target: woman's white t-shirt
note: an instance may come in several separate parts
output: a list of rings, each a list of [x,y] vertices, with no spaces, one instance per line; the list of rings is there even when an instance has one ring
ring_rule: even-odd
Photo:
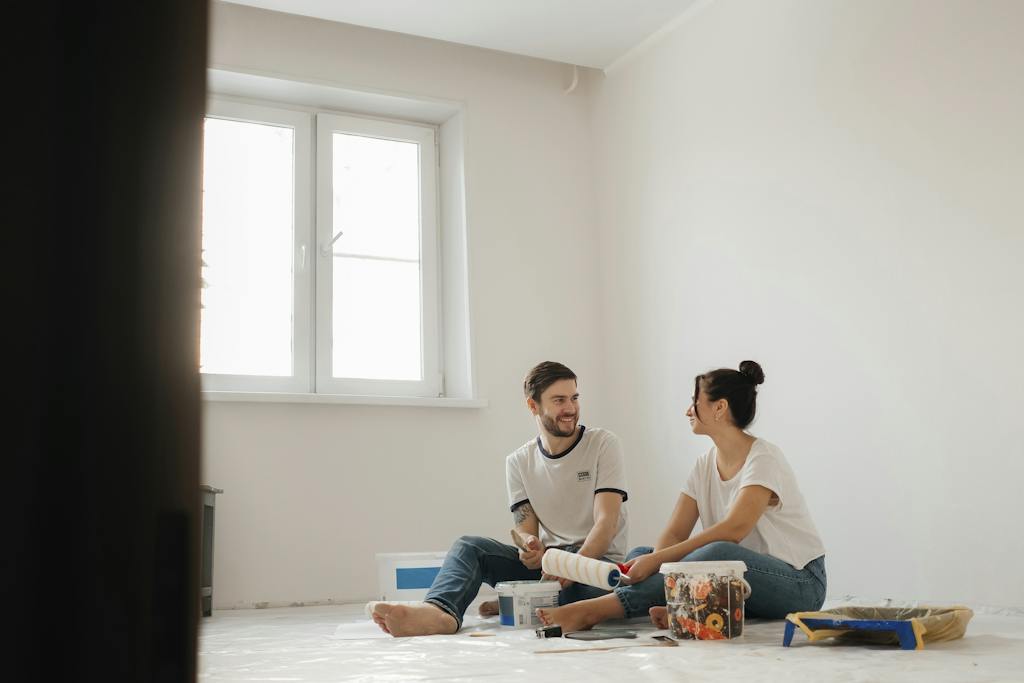
[[[757,521],[754,529],[738,544],[756,552],[773,556],[788,563],[797,569],[801,569],[810,561],[824,554],[825,550],[792,470],[780,449],[773,444],[759,438],[754,441],[744,464],[738,473],[727,481],[722,481],[716,464],[717,446],[698,458],[682,492],[696,500],[701,522],[705,529],[725,519],[740,490],[746,486],[759,485],[772,491],[778,498],[778,503],[769,506]]]

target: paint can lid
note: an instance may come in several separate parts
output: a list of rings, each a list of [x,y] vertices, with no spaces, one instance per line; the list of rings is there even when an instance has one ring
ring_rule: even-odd
[[[518,594],[557,594],[561,587],[558,581],[538,581],[526,580],[524,581],[508,581],[495,584],[495,589],[501,594],[507,595]]]

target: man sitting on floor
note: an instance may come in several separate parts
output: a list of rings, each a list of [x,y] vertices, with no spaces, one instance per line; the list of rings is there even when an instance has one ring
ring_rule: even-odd
[[[453,544],[423,603],[405,604],[382,602],[370,603],[373,621],[392,636],[407,636],[456,633],[461,627],[464,613],[484,582],[492,586],[501,581],[542,579],[541,559],[546,549],[551,547],[620,563],[627,548],[626,488],[622,452],[618,438],[609,431],[581,426],[576,376],[569,368],[557,362],[544,362],[531,369],[523,383],[527,406],[537,421],[539,434],[506,458],[507,490],[521,549],[485,537],[463,536]],[[559,605],[606,594],[602,590],[560,579]]]

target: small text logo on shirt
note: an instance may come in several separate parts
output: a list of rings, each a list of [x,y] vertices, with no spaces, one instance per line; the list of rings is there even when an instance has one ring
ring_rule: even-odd
[[[591,480],[591,475],[589,471],[581,471],[577,473],[578,481],[582,482]]]

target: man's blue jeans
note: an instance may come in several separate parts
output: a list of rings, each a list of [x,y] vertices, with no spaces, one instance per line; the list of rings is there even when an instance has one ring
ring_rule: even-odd
[[[778,558],[756,552],[731,542],[715,542],[702,547],[684,557],[681,561],[712,561],[741,560],[748,566],[744,577],[751,586],[751,594],[745,604],[745,615],[752,618],[781,619],[791,612],[819,610],[823,603],[826,591],[826,577],[824,556],[814,559],[799,571]],[[621,602],[627,618],[647,615],[651,606],[662,606],[666,604],[663,574],[656,573],[638,584],[616,588],[615,593]],[[626,561],[654,550],[649,547],[638,547],[629,552]]]
[[[542,571],[529,569],[520,561],[517,548],[488,538],[469,536],[462,536],[452,545],[439,572],[425,598],[425,602],[435,605],[454,617],[460,629],[465,611],[477,595],[482,582],[492,586],[503,581],[540,580]],[[559,605],[605,595],[609,592],[581,584],[573,584],[559,593]],[[577,552],[580,546],[571,546],[560,549],[570,552]]]

